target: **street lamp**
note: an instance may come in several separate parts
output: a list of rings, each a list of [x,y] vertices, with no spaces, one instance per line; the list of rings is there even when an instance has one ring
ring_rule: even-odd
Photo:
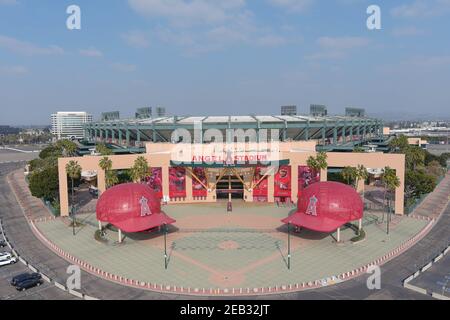
[[[388,200],[388,208],[387,225],[387,233],[389,236],[390,230],[391,214],[391,202],[389,197]]]
[[[76,235],[75,230],[75,226],[76,220],[75,216],[76,212],[76,209],[74,204],[72,204],[71,210],[72,222],[73,236],[75,236]]]
[[[167,253],[167,224],[164,224],[164,251],[165,267],[166,271],[168,267],[167,258],[168,258]]]
[[[290,225],[291,225],[289,221],[288,226],[288,270],[290,270],[291,264],[291,248],[290,241],[291,243],[290,238],[290,228],[291,230]]]

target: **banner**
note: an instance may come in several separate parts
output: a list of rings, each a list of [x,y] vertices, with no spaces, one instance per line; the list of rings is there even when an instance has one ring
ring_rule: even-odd
[[[268,179],[267,175],[257,186],[256,183],[258,183],[264,176],[263,172],[262,174],[263,167],[259,166],[255,168],[255,173],[253,182],[255,186],[253,189],[253,197],[261,198],[263,197],[267,198],[268,196]]]
[[[199,182],[196,178],[192,177],[193,198],[194,197],[207,197],[207,190],[203,185],[207,186],[207,183],[206,172],[204,168],[193,168],[193,173],[202,183]]]
[[[163,198],[162,178],[162,168],[158,167],[160,168],[151,168],[150,170],[151,174],[150,176],[146,178],[146,182],[149,187],[154,191],[159,198]]]
[[[186,169],[181,167],[173,167],[169,168],[169,194],[170,198],[185,198],[186,196]]]
[[[291,197],[291,167],[289,166],[280,166],[278,172],[276,173],[274,178],[275,182],[274,191],[274,197]]]
[[[320,171],[313,170],[313,169],[307,166],[299,166],[298,169],[298,185],[299,195],[301,195],[302,191],[309,186],[317,182],[320,182]]]

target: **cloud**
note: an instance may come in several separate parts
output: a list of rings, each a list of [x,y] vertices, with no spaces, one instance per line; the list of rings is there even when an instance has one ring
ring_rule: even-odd
[[[133,10],[144,16],[165,18],[175,25],[187,25],[210,24],[220,23],[232,18],[235,11],[243,8],[246,4],[246,0],[196,0],[192,1],[182,0],[129,0],[128,2]]]
[[[91,47],[87,49],[80,49],[79,51],[80,55],[87,57],[102,57],[103,55],[103,53],[99,50],[95,48]]]
[[[391,10],[391,15],[395,17],[404,18],[422,18],[438,16],[443,15],[450,13],[450,0],[416,0],[410,4],[406,4],[395,7]]]
[[[0,66],[0,75],[23,75],[28,73],[29,71],[26,67],[18,65],[16,66]]]
[[[63,54],[64,50],[60,47],[54,45],[47,47],[40,47],[31,43],[23,41],[17,40],[17,39],[1,35],[0,36],[0,47],[14,53],[27,56],[42,55],[50,55]]]
[[[132,9],[142,15],[162,19],[152,31],[152,38],[167,44],[180,47],[185,55],[195,55],[222,50],[229,47],[239,45],[275,47],[298,41],[299,37],[286,36],[287,30],[275,30],[266,24],[260,25],[257,21],[253,12],[246,7],[247,0],[145,0],[128,0]],[[146,33],[138,31],[120,35],[128,44],[137,47],[144,47],[149,45]]]
[[[366,46],[370,42],[367,38],[362,37],[322,37],[317,40],[318,45],[323,48],[333,50],[337,50],[339,51],[352,49],[354,48]]]
[[[398,37],[406,37],[419,36],[424,34],[425,33],[424,31],[413,26],[409,26],[405,27],[402,27],[394,28],[392,32],[392,35]]]
[[[136,30],[121,34],[121,38],[130,46],[136,48],[145,48],[149,47],[150,43],[148,39],[148,37],[144,32]]]
[[[133,72],[137,70],[137,66],[133,64],[115,63],[113,63],[112,66],[114,70],[127,73]]]
[[[310,60],[327,59],[341,59],[346,57],[351,50],[367,46],[370,42],[370,40],[366,38],[362,37],[354,37],[347,36],[343,37],[321,37],[317,39],[316,44],[320,47],[321,51],[317,53],[305,57]]]
[[[268,0],[269,3],[274,6],[280,7],[288,11],[289,12],[296,13],[305,11],[305,10],[311,6],[314,2],[313,0]]]

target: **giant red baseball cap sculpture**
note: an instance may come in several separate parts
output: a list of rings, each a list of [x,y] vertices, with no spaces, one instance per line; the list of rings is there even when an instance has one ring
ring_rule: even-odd
[[[363,203],[360,196],[355,189],[345,184],[334,182],[319,182],[311,185],[303,190],[298,202],[298,209],[296,213],[281,221],[282,222],[315,231],[322,232],[333,232],[348,222],[359,220],[363,218]]]
[[[128,183],[113,187],[104,192],[98,200],[96,208],[97,220],[103,222],[110,223],[121,230],[130,233],[142,232],[159,226],[172,224],[177,221],[167,216],[161,209],[160,199],[151,188],[143,184]]]

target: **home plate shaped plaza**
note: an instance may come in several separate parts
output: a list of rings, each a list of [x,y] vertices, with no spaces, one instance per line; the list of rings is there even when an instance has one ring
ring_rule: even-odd
[[[341,243],[336,243],[334,234],[326,234],[302,229],[298,232],[291,232],[291,268],[287,269],[288,239],[287,226],[280,221],[295,211],[295,207],[253,203],[234,203],[233,212],[227,212],[225,201],[212,204],[182,204],[163,207],[164,212],[178,222],[170,227],[167,237],[168,266],[165,270],[163,232],[125,234],[123,243],[118,243],[116,230],[112,228],[106,230],[106,244],[93,239],[98,226],[95,213],[78,215],[78,220],[83,226],[77,230],[76,236],[72,236],[66,220],[60,219],[36,222],[36,226],[45,238],[65,252],[88,264],[105,272],[125,278],[165,286],[199,289],[265,288],[312,282],[342,274],[369,264],[399,247],[426,227],[429,221],[403,216],[394,216],[391,225],[391,233],[387,235],[381,212],[364,212],[363,226],[367,235],[364,241],[355,244],[349,240],[355,236],[355,231],[348,227],[341,230]]]

